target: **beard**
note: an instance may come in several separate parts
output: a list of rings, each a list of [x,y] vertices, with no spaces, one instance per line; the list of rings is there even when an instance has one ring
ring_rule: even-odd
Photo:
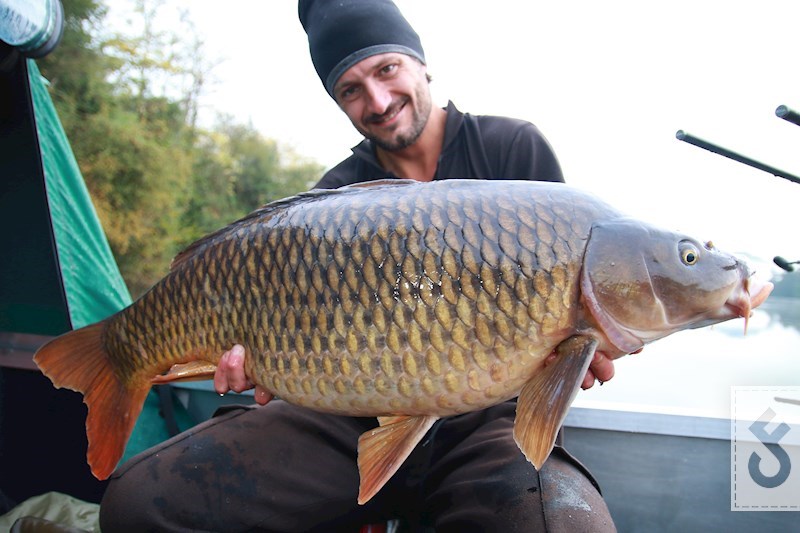
[[[419,104],[412,108],[411,124],[403,131],[395,132],[388,138],[375,136],[363,131],[361,133],[374,144],[384,150],[391,152],[402,150],[414,144],[423,132],[429,118],[432,105],[430,95],[421,87],[415,91],[415,101]],[[405,99],[394,101],[384,114],[370,118],[366,122],[379,121],[385,116],[393,114],[403,107],[413,101],[407,97]]]

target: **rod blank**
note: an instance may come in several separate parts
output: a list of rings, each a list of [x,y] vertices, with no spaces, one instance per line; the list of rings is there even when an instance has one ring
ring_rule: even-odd
[[[778,117],[783,119],[796,125],[800,126],[800,113],[793,110],[784,105],[781,105],[776,108],[775,113]]]
[[[800,184],[800,177],[794,175],[732,151],[696,137],[682,130],[678,130],[676,134],[677,139],[718,154],[728,158],[793,182]]]
[[[795,270],[794,265],[796,264],[800,264],[800,261],[789,261],[780,256],[774,256],[773,260],[775,264],[787,272],[791,272]]]

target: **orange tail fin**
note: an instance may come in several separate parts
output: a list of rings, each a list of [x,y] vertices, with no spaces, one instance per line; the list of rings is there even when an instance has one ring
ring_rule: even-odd
[[[83,400],[88,408],[86,427],[88,442],[87,460],[95,477],[105,479],[112,473],[123,453],[150,388],[149,380],[129,386],[121,381],[114,369],[102,341],[102,333],[106,323],[100,322],[65,334],[42,346],[34,356],[34,361],[57,388],[67,388],[83,394]]]

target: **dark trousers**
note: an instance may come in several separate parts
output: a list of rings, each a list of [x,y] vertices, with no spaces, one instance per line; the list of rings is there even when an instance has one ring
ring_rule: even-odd
[[[589,473],[559,445],[539,472],[523,457],[512,437],[515,402],[507,402],[485,410],[439,420],[388,484],[367,505],[359,506],[356,501],[359,479],[355,460],[358,435],[378,425],[375,419],[325,415],[275,400],[264,407],[237,408],[220,415],[132,458],[113,474],[100,508],[101,529],[108,532],[185,531],[337,531],[358,532],[361,525],[399,518],[407,531],[531,531],[598,532],[615,530],[607,508]]]

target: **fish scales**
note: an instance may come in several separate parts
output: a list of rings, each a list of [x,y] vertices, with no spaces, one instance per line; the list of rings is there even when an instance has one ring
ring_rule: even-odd
[[[275,396],[322,411],[346,415],[379,416],[380,428],[360,435],[358,448],[359,504],[368,501],[394,473],[438,417],[476,410],[518,395],[513,437],[526,457],[539,469],[551,452],[558,430],[597,350],[614,359],[677,331],[745,317],[768,297],[773,285],[755,279],[744,262],[706,243],[625,217],[589,194],[560,184],[452,180],[423,184],[405,181],[377,182],[330,191],[314,191],[274,202],[189,247],[175,259],[168,275],[132,305],[109,318],[58,337],[39,349],[33,359],[54,384],[81,392],[87,405],[88,462],[97,478],[106,479],[117,463],[152,384],[211,375],[221,354],[235,343],[244,344],[247,375]]]
[[[361,415],[434,413],[444,415],[472,409],[482,392],[487,404],[515,394],[554,346],[528,342],[556,335],[574,320],[568,304],[576,297],[581,245],[586,238],[591,220],[607,207],[599,203],[581,218],[571,207],[575,195],[522,198],[502,192],[503,183],[475,184],[455,191],[446,187],[404,192],[398,201],[397,187],[315,196],[242,221],[237,228],[215,237],[174,268],[165,281],[108,324],[105,337],[127,373],[151,372],[152,361],[175,363],[199,357],[213,361],[234,343],[243,343],[251,356],[247,358],[247,373],[275,395],[320,410]],[[374,398],[392,398],[391,406]]]

